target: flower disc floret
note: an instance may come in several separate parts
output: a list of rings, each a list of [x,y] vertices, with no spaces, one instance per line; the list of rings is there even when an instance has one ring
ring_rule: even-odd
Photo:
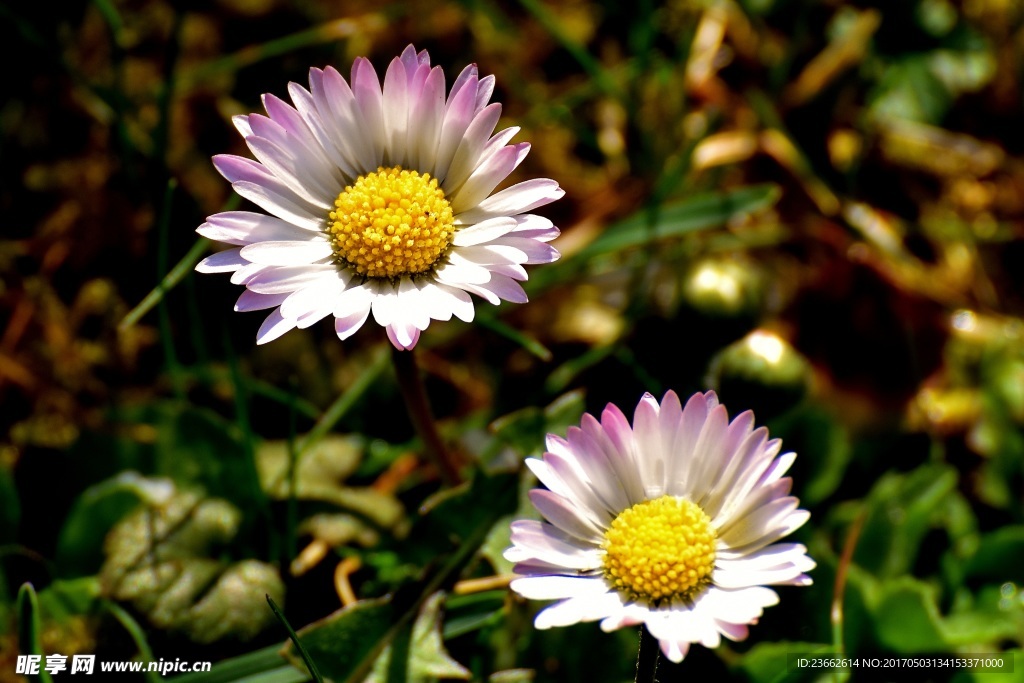
[[[715,561],[715,531],[707,514],[697,505],[688,500],[666,495],[659,498],[638,503],[620,513],[612,522],[604,535],[604,572],[611,584],[631,599],[654,604],[680,599],[690,600],[709,584]]]
[[[363,175],[342,191],[334,202],[335,210],[330,213],[330,225],[328,229],[337,259],[353,268],[361,275],[372,278],[396,278],[430,271],[441,259],[450,245],[454,231],[454,218],[452,209],[436,179],[428,174],[396,167],[380,169]]]

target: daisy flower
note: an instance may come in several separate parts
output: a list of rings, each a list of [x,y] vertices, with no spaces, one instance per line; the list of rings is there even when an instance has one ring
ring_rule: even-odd
[[[389,64],[382,86],[372,65],[364,58],[355,59],[349,82],[332,67],[310,69],[309,89],[289,83],[290,104],[268,93],[262,98],[267,115],[235,116],[234,123],[256,160],[232,155],[216,155],[213,163],[238,194],[266,212],[232,211],[212,215],[196,232],[211,239],[236,246],[204,259],[196,268],[199,272],[231,272],[231,282],[247,287],[234,306],[236,311],[273,309],[258,331],[257,343],[267,343],[294,328],[304,328],[333,315],[337,335],[344,340],[356,332],[371,314],[398,349],[412,349],[431,320],[474,319],[473,293],[496,305],[501,300],[525,302],[527,297],[518,282],[528,278],[523,265],[555,261],[560,254],[547,243],[560,233],[549,220],[528,212],[565,194],[551,179],[528,180],[491,194],[527,156],[529,143],[507,144],[519,129],[514,127],[491,135],[502,111],[499,103],[488,104],[494,85],[494,76],[479,77],[475,64],[465,68],[447,93],[444,72],[410,45]]]
[[[765,607],[778,603],[777,594],[766,585],[810,585],[806,572],[816,566],[801,544],[776,542],[806,522],[809,515],[789,493],[792,479],[783,476],[796,457],[792,452],[779,456],[781,441],[768,439],[765,427],[754,429],[752,412],[742,413],[731,422],[714,392],[693,395],[683,408],[677,395],[669,391],[661,403],[647,393],[636,408],[632,427],[619,409],[609,404],[599,420],[588,414],[562,438],[549,434],[544,458],[525,461],[546,488],[531,490],[530,500],[547,521],[520,520],[512,523],[512,546],[504,554],[521,577],[512,581],[511,589],[528,599],[559,600],[536,615],[535,626],[540,629],[598,620],[605,631],[642,623],[657,640],[664,655],[674,662],[682,661],[692,642],[716,648],[724,637],[742,641]]]

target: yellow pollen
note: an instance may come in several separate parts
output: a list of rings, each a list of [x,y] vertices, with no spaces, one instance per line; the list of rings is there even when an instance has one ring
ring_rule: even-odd
[[[678,599],[691,600],[710,583],[715,561],[716,533],[707,514],[697,505],[689,501],[666,495],[660,498],[639,503],[620,513],[612,522],[604,536],[604,574],[616,589],[633,600],[657,605]]]
[[[361,275],[372,278],[398,278],[431,270],[446,253],[454,233],[454,218],[452,209],[437,181],[428,174],[396,167],[380,169],[363,175],[340,193],[330,214],[329,232],[337,259],[352,267]]]

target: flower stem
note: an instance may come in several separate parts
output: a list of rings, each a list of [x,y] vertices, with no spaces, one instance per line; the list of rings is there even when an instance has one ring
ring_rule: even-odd
[[[461,478],[438,432],[427,398],[423,382],[419,370],[414,349],[403,351],[392,347],[392,360],[409,415],[415,429],[423,443],[425,452],[437,467],[443,481],[448,485],[460,484]]]
[[[644,626],[640,626],[640,641],[637,660],[635,683],[655,683],[660,654],[660,648],[658,640]]]

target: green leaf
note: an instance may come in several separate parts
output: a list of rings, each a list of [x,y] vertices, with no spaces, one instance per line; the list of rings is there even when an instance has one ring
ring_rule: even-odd
[[[878,641],[893,652],[906,654],[942,652],[948,649],[941,617],[936,601],[935,589],[909,576],[889,581],[882,585],[878,601],[875,607],[875,620]]]
[[[38,599],[41,612],[47,619],[66,620],[75,616],[87,615],[93,611],[100,597],[100,585],[96,576],[90,576],[67,580],[56,580],[39,593]]]
[[[527,292],[537,292],[558,282],[565,281],[579,268],[595,257],[628,249],[641,247],[687,234],[721,226],[741,216],[763,210],[777,202],[782,192],[775,184],[765,184],[724,191],[697,195],[661,206],[652,223],[649,210],[645,209],[605,229],[598,238],[577,253],[531,274],[527,287]]]
[[[454,679],[469,680],[470,672],[450,656],[444,648],[441,630],[441,606],[444,599],[444,592],[436,592],[425,601],[413,625],[410,639],[406,675],[403,679],[406,683],[430,683],[438,679]],[[388,672],[391,661],[392,649],[389,645],[378,659],[365,683],[385,683],[388,679]]]
[[[103,563],[103,541],[107,533],[118,521],[144,501],[152,503],[169,495],[173,488],[169,480],[145,479],[136,472],[128,471],[91,487],[82,493],[73,505],[58,536],[55,563],[64,577],[94,575]]]
[[[491,674],[488,678],[488,683],[532,683],[535,678],[535,672],[530,669],[508,669]]]
[[[421,508],[425,515],[413,530],[412,536],[431,549],[431,565],[423,579],[408,583],[388,596],[360,601],[300,630],[299,638],[325,677],[340,683],[360,683],[369,675],[376,660],[387,646],[403,631],[432,594],[453,583],[483,542],[496,521],[513,510],[516,502],[516,476],[506,474],[489,476],[478,473],[472,481],[438,495]],[[284,651],[293,663],[297,661],[293,646],[288,645]],[[437,556],[437,550],[452,546],[453,541],[458,544],[449,554]]]
[[[964,571],[966,581],[1001,583],[1020,579],[1019,569],[1021,560],[1024,556],[1024,526],[1017,525],[1004,527],[983,536],[975,553],[966,563]]]
[[[855,562],[881,577],[895,577],[908,573],[914,564],[920,544],[928,530],[938,523],[944,499],[954,491],[957,483],[957,473],[952,467],[942,464],[926,464],[905,475],[890,473],[883,476],[871,491],[867,502],[868,514],[855,555]]]
[[[739,661],[737,668],[742,671],[751,683],[794,683],[814,680],[821,673],[808,669],[790,669],[789,659],[791,654],[814,654],[829,653],[831,646],[827,644],[779,641],[759,643],[750,649]]]
[[[507,590],[501,589],[463,595],[454,595],[449,597],[445,604],[447,618],[444,625],[443,634],[445,639],[451,639],[477,630],[501,619],[506,612]],[[494,528],[500,528],[505,524],[503,519],[496,524]]]
[[[304,671],[300,671],[286,661],[281,653],[282,645],[276,644],[219,662],[207,672],[188,673],[168,679],[169,683],[232,683],[245,681],[253,683],[258,680],[262,683],[295,683],[308,680],[308,676]]]
[[[41,642],[41,624],[40,613],[37,595],[31,583],[25,583],[20,588],[17,599],[17,609],[19,628],[19,649],[24,654],[45,656]],[[39,674],[31,676],[31,680],[41,683],[52,683],[51,675],[41,667]]]
[[[890,119],[937,124],[945,114],[952,101],[950,92],[934,73],[928,56],[915,54],[889,65],[870,99],[868,110],[870,117],[880,123]]]
[[[310,656],[287,619],[270,595],[266,595],[266,600],[274,615],[285,628],[289,636],[290,641],[297,650],[305,668],[317,683],[323,683],[323,679],[314,661]]]
[[[169,476],[179,483],[192,483],[200,485],[212,496],[226,499],[247,510],[261,507],[265,499],[248,452],[235,430],[234,425],[209,410],[187,407],[164,409],[157,427],[159,435],[156,445],[156,469],[159,474]]]
[[[261,597],[267,593],[281,599],[284,588],[276,568],[256,560],[247,560],[234,564],[209,557],[236,536],[242,517],[238,509],[222,499],[205,499],[193,493],[175,492],[159,505],[141,507],[120,521],[109,533],[104,547],[107,557],[100,574],[106,594],[118,600],[129,601],[157,627],[182,631],[196,642],[208,643],[229,636],[245,640],[256,636],[272,619]]]
[[[338,682],[360,683],[368,674],[375,660],[394,636],[403,619],[403,605],[396,603],[393,596],[386,596],[381,598],[362,600],[339,611],[298,631],[300,640],[312,660],[316,661],[327,679]],[[287,657],[296,667],[300,666],[302,660],[295,655],[294,648],[289,642],[284,651]]]
[[[774,204],[782,193],[773,183],[693,196],[661,207],[653,224],[648,221],[647,211],[643,211],[612,226],[602,232],[601,236],[572,258],[586,260],[599,255],[647,245],[656,242],[681,236],[688,233],[720,226],[739,216],[762,210]]]
[[[294,492],[289,480],[290,464],[290,451],[287,443],[282,441],[266,442],[258,447],[256,457],[258,472],[263,487],[272,499],[287,500],[294,495],[294,499],[326,502],[356,513],[382,528],[393,528],[405,519],[404,506],[392,495],[384,494],[369,488],[344,486],[344,482],[355,472],[361,461],[364,445],[360,438],[332,435],[324,438],[310,447],[297,463],[294,473]]]
[[[492,421],[490,429],[497,437],[496,442],[510,447],[523,456],[535,454],[543,450],[545,437],[549,433],[564,433],[568,426],[578,424],[585,409],[585,397],[581,390],[565,393],[543,409],[532,406],[526,407]]]

